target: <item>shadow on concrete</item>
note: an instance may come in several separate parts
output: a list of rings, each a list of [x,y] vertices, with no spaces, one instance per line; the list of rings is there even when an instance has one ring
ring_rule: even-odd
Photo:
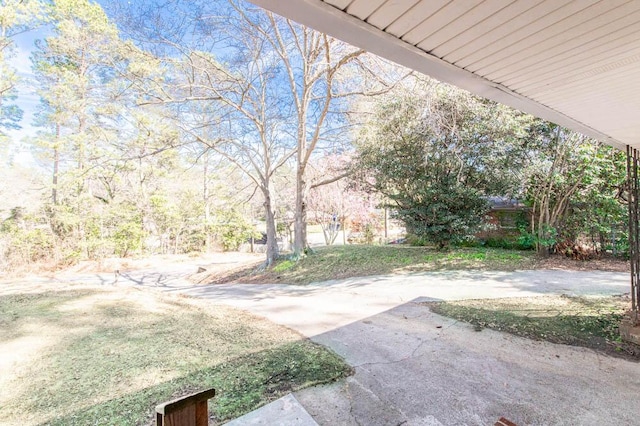
[[[614,423],[628,425],[636,424],[637,416],[628,408],[634,406],[640,387],[640,374],[635,363],[604,356],[587,349],[530,340],[488,330],[477,332],[470,326],[432,313],[419,299],[312,337],[314,341],[331,348],[355,368],[357,374],[338,383],[299,391],[294,395],[320,425],[447,425],[451,424],[478,425],[494,424],[502,416],[520,425],[590,425]]]

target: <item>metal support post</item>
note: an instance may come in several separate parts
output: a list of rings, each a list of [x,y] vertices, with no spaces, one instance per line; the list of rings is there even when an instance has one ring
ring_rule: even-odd
[[[628,193],[629,225],[629,235],[628,239],[629,243],[630,268],[631,272],[631,297],[632,301],[631,322],[633,326],[638,325],[639,315],[638,303],[640,300],[640,227],[639,221],[640,217],[639,198],[639,191],[640,187],[638,179],[639,154],[637,150],[627,146],[627,171]]]

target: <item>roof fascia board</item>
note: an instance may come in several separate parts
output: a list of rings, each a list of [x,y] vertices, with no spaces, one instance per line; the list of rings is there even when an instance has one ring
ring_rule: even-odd
[[[478,95],[501,103],[579,132],[623,150],[627,145],[577,120],[513,91],[506,87],[474,74],[440,59],[383,31],[320,0],[249,0],[250,2],[275,13],[344,41],[382,57],[430,76],[436,79],[459,87]]]

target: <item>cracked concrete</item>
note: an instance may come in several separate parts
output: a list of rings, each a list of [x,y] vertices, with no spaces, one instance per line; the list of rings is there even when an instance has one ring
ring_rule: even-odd
[[[331,347],[356,368],[356,374],[345,382],[367,389],[366,395],[358,394],[354,397],[353,421],[345,421],[344,413],[339,410],[322,409],[326,402],[330,407],[342,393],[337,385],[305,389],[295,394],[320,425],[362,424],[370,426],[385,425],[485,425],[492,424],[503,416],[521,425],[597,425],[606,424],[637,425],[637,412],[630,410],[640,389],[640,374],[636,363],[599,355],[591,350],[528,340],[489,330],[475,332],[470,326],[430,313],[424,305],[409,303],[367,319],[315,336],[313,340]]]
[[[553,293],[581,294],[620,294],[628,291],[628,274],[559,271],[475,272],[466,271],[362,278],[300,286],[255,285],[211,286],[180,290],[186,293],[243,308],[300,331],[315,341],[331,348],[355,368],[355,375],[337,383],[305,389],[294,393],[296,400],[321,425],[369,426],[484,425],[493,424],[502,416],[521,425],[638,425],[635,407],[640,389],[640,372],[636,363],[604,356],[587,349],[532,341],[489,330],[477,332],[470,326],[434,314],[417,301],[472,298],[529,296]],[[268,424],[280,424],[278,418],[269,418]]]

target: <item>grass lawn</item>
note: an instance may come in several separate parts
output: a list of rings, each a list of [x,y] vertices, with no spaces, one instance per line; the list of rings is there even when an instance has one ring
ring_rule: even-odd
[[[193,392],[213,387],[218,393],[210,403],[214,419],[219,421],[236,417],[293,390],[338,379],[351,373],[351,369],[334,353],[303,338],[295,332],[244,312],[205,301],[159,294],[130,288],[90,289],[48,291],[36,294],[0,295],[0,423],[18,425],[42,424],[65,425],[151,425],[156,404]]]
[[[195,281],[203,283],[243,282],[248,283],[276,283],[307,284],[313,282],[362,276],[397,273],[453,269],[510,270],[532,268],[536,261],[534,252],[481,248],[455,248],[445,252],[426,247],[347,245],[319,248],[309,255],[297,262],[284,259],[278,262],[271,270],[258,272],[252,267],[226,275],[193,277]]]
[[[477,331],[488,328],[532,339],[585,347],[609,354],[631,359],[640,360],[640,346],[621,341],[617,328],[625,312],[631,305],[628,297],[617,296],[601,297],[571,297],[563,295],[514,298],[468,300],[449,302],[429,302],[425,304],[435,313],[473,324]]]

